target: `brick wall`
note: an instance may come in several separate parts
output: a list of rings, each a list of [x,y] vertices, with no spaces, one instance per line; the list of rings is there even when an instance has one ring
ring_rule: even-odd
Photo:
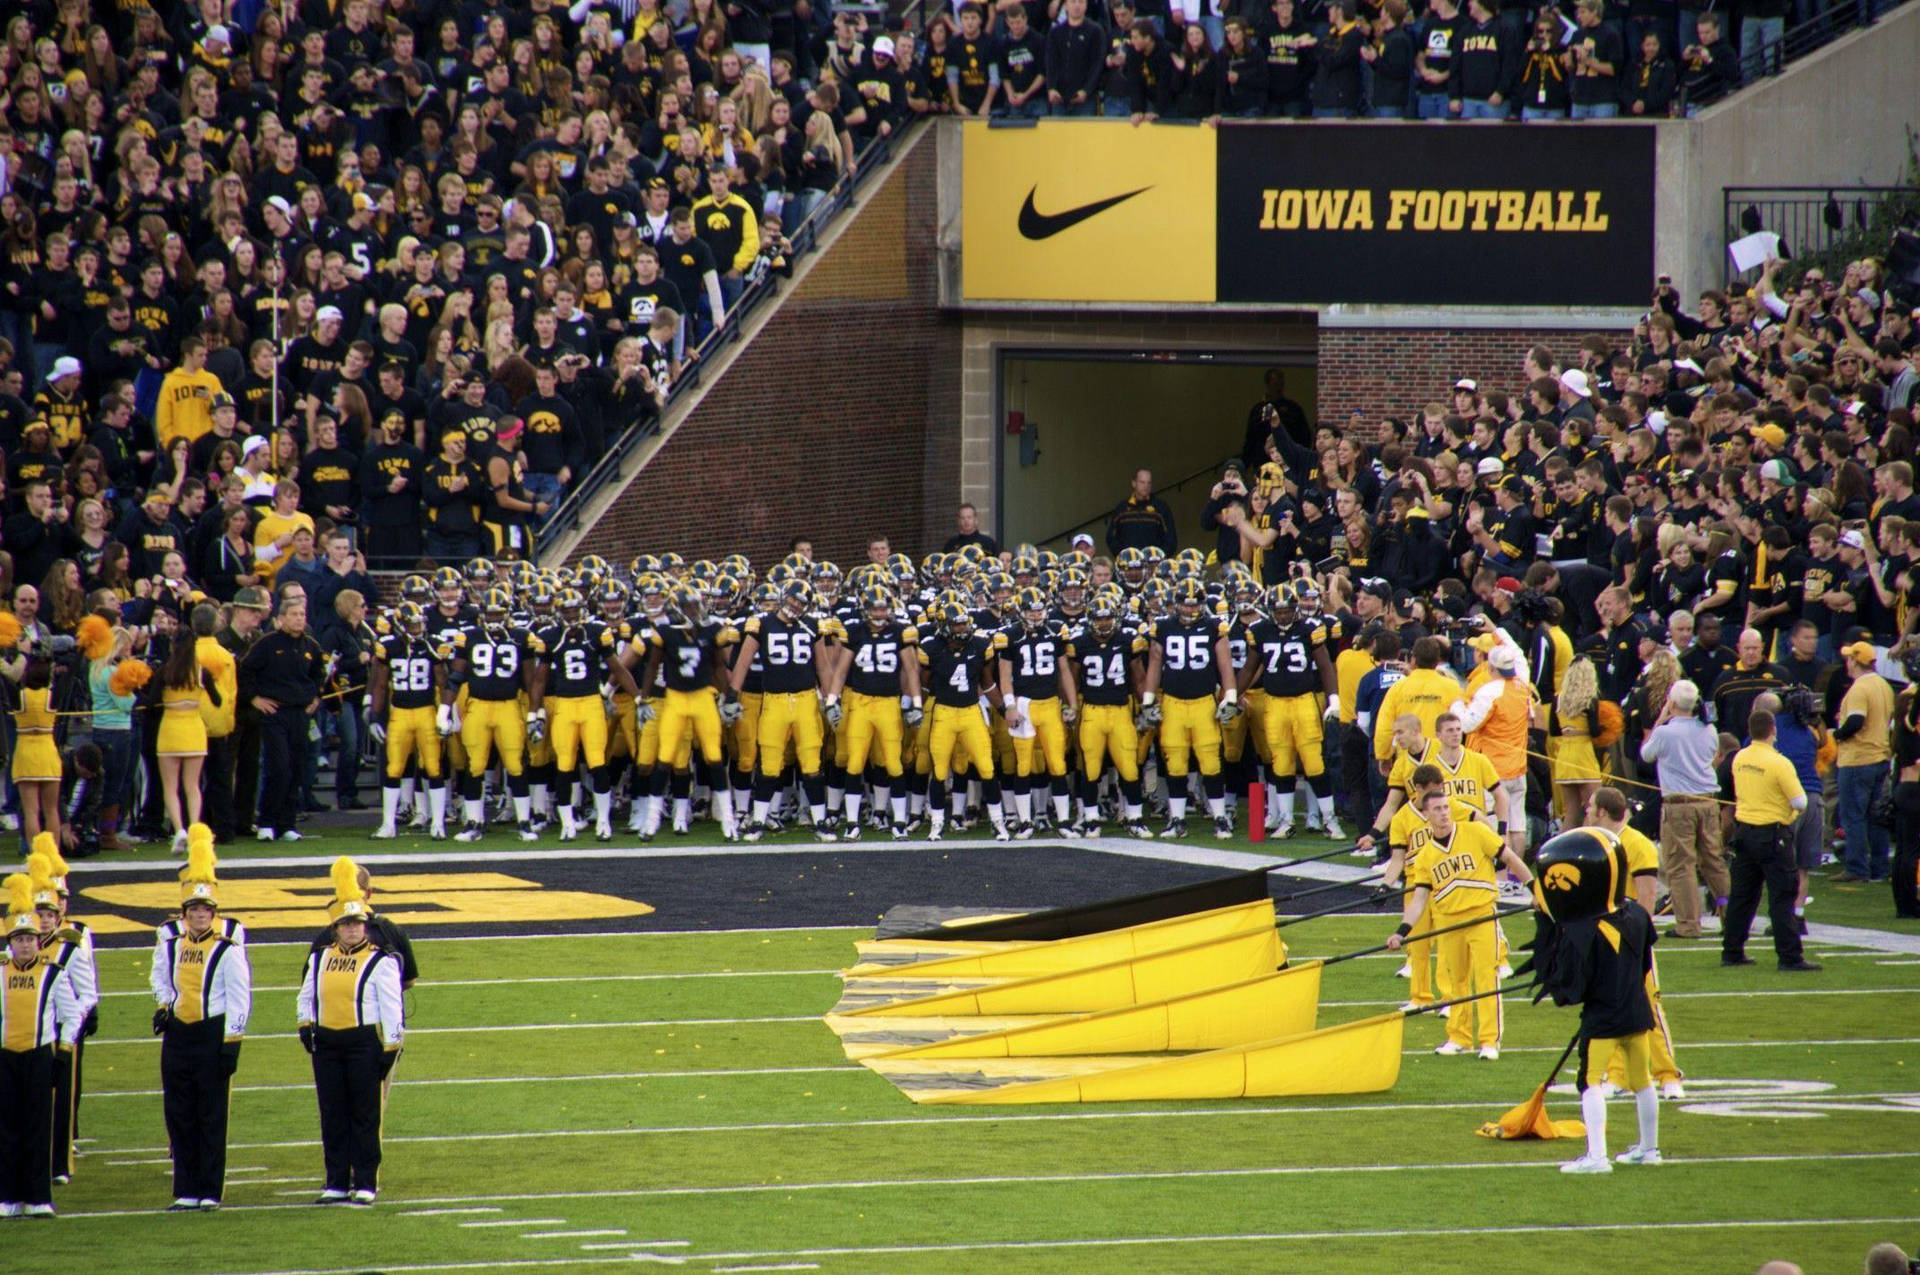
[[[867,193],[851,224],[785,299],[766,326],[579,544],[574,556],[595,553],[622,564],[639,552],[677,551],[694,558],[745,552],[758,566],[778,560],[796,533],[812,537],[817,555],[849,566],[862,560],[869,535],[885,534],[911,554],[950,521],[959,486],[959,323],[940,317],[936,297],[934,146],[921,143],[880,187]]]
[[[1575,361],[1579,339],[1594,330],[1622,344],[1630,333],[1600,329],[1583,330],[1384,328],[1322,328],[1318,331],[1318,384],[1320,420],[1343,423],[1357,408],[1373,426],[1382,415],[1410,416],[1432,401],[1447,401],[1449,388],[1460,376],[1475,379],[1483,389],[1501,389],[1515,396],[1525,391],[1522,358],[1533,343],[1545,344],[1562,362]]]

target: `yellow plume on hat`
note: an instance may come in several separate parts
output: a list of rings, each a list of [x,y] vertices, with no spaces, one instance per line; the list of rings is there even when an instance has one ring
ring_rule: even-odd
[[[6,911],[8,936],[22,932],[39,933],[39,923],[34,910],[32,880],[27,874],[15,873],[5,878],[4,885],[7,901]]]
[[[197,823],[190,826],[188,832],[188,862],[180,874],[182,888],[181,899],[183,907],[190,902],[204,902],[217,907],[217,859],[214,851],[212,830],[203,824]]]
[[[36,851],[28,856],[26,865],[32,888],[32,903],[35,908],[43,906],[58,910],[62,908],[62,898],[65,893],[64,883],[56,872],[53,858],[39,847],[40,838],[50,835],[42,832],[35,840]]]
[[[350,857],[342,856],[335,861],[330,870],[330,877],[334,892],[334,898],[327,909],[330,920],[337,922],[345,916],[352,915],[364,919],[368,912],[365,902],[365,895],[359,885],[359,867]]]

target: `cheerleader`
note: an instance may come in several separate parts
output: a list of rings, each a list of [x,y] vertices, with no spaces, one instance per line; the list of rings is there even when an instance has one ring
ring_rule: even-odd
[[[185,852],[188,825],[201,823],[201,775],[208,749],[208,734],[199,708],[204,697],[217,707],[223,701],[213,673],[204,667],[190,632],[177,633],[159,675],[161,716],[156,743],[156,754],[166,815],[175,830],[174,852]]]
[[[56,716],[49,704],[51,672],[49,661],[37,658],[29,660],[20,682],[20,706],[14,713],[18,738],[11,764],[11,776],[19,794],[22,836],[30,844],[43,830],[58,839],[60,828],[60,790],[63,766],[54,735]]]
[[[1560,801],[1562,826],[1574,826],[1602,779],[1594,738],[1599,733],[1597,672],[1591,660],[1582,655],[1567,670],[1558,695],[1549,709],[1549,731],[1554,739],[1552,770],[1556,792]]]

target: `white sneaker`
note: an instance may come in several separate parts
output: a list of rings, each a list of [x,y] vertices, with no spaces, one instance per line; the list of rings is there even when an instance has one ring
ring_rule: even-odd
[[[1435,1048],[1434,1053],[1440,1056],[1458,1056],[1468,1052],[1467,1048],[1451,1040],[1447,1040]]]
[[[348,1198],[348,1193],[341,1190],[325,1189],[314,1202],[319,1205],[331,1205],[345,1202]]]
[[[48,1203],[25,1204],[20,1215],[27,1218],[54,1218],[56,1214],[54,1206]]]
[[[1503,963],[1496,968],[1496,977],[1497,981],[1504,981],[1513,977],[1513,969],[1510,964]]]
[[[294,829],[288,829],[280,834],[278,839],[282,842],[295,842],[305,839],[303,834]]]
[[[17,1203],[0,1203],[0,1218],[11,1218],[20,1216],[23,1206]]]
[[[1480,1047],[1478,1056],[1481,1060],[1490,1061],[1498,1061],[1500,1056],[1500,1052],[1498,1048],[1491,1045]]]
[[[199,1207],[199,1199],[191,1197],[177,1197],[165,1211],[174,1212],[197,1211]],[[23,1206],[15,1205],[11,1207],[17,1210]]]
[[[1615,1163],[1655,1166],[1663,1163],[1663,1158],[1658,1148],[1643,1148],[1637,1144],[1615,1157]]]
[[[197,1202],[198,1206],[201,1211],[217,1211],[222,1206],[219,1200],[208,1198],[202,1198]]]
[[[1686,1092],[1682,1083],[1676,1080],[1663,1083],[1660,1092],[1660,1098],[1664,1100],[1681,1100],[1686,1098]]]
[[[1577,1159],[1560,1165],[1560,1172],[1571,1174],[1607,1174],[1613,1171],[1613,1164],[1603,1158],[1597,1158],[1590,1155],[1583,1155]]]
[[[188,833],[184,830],[175,832],[171,845],[172,853],[177,856],[185,854],[188,848]]]
[[[260,842],[272,842],[278,839],[275,830],[266,826],[261,826],[256,829],[256,840]]]
[[[1406,962],[1396,972],[1396,977],[1406,979],[1410,979],[1412,975],[1412,968],[1410,962]]]
[[[374,1191],[361,1189],[352,1191],[348,1198],[350,1203],[357,1206],[372,1206],[375,1202],[376,1197]]]
[[[392,826],[384,823],[369,835],[374,839],[395,839],[398,831]]]

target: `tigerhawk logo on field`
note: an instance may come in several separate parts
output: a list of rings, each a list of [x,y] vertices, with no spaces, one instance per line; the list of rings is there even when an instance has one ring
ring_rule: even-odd
[[[1602,209],[1603,190],[1395,189],[1382,192],[1362,189],[1263,189],[1259,230],[1351,231],[1355,230],[1536,233],[1600,233],[1609,230],[1611,216]],[[1386,210],[1385,224],[1379,224],[1376,209],[1382,204]]]

